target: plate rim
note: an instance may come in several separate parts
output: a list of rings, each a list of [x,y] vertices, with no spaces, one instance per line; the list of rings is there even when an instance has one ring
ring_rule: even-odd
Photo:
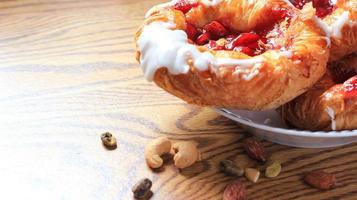
[[[225,108],[215,108],[215,110],[219,113],[240,123],[254,128],[263,130],[271,132],[289,135],[304,137],[318,137],[331,138],[352,137],[357,136],[357,129],[352,130],[334,131],[310,131],[306,130],[288,129],[276,127],[269,126],[264,124],[260,124],[255,122],[248,121],[243,119],[237,115]]]

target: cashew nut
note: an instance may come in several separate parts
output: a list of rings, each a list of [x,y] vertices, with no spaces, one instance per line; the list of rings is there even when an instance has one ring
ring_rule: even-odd
[[[185,168],[190,166],[196,162],[198,159],[199,161],[200,154],[197,147],[198,145],[198,143],[193,141],[181,141],[183,142],[178,142],[173,144],[173,150],[175,153],[173,160],[174,158],[174,165],[178,168]]]
[[[170,153],[171,146],[171,142],[168,138],[164,137],[160,137],[153,140],[148,143],[145,149],[145,158],[147,163],[150,168],[157,168],[161,167],[163,163],[163,159],[160,156],[166,153]]]

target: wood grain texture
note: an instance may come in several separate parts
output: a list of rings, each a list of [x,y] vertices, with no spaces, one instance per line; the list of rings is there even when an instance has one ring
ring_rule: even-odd
[[[233,122],[219,115],[209,108],[200,108],[187,105],[178,99],[167,94],[152,84],[145,81],[138,65],[134,59],[134,47],[133,38],[146,10],[160,1],[130,0],[2,0],[0,4],[0,127],[2,139],[0,141],[0,173],[1,199],[132,199],[131,186],[142,177],[147,177],[153,180],[153,199],[182,200],[191,200],[221,199],[224,186],[233,179],[218,172],[217,165],[220,160],[228,158],[249,166],[258,166],[255,162],[250,160],[243,152],[241,141],[247,134]],[[264,144],[273,157],[283,161],[283,173],[275,179],[261,178],[256,185],[243,180],[246,185],[251,200],[272,199],[357,199],[357,146],[352,144],[341,148],[329,149],[297,149],[265,142]],[[149,140],[159,136],[166,136],[175,140],[193,139],[197,141],[203,158],[192,170],[179,172],[172,164],[167,164],[162,172],[154,172],[147,168],[143,156],[144,147]],[[302,173],[313,169],[324,169],[337,175],[339,186],[331,191],[318,191],[302,183]],[[101,144],[100,133],[110,131],[117,137],[119,144],[115,151],[106,151]],[[193,173],[200,168],[201,173]]]

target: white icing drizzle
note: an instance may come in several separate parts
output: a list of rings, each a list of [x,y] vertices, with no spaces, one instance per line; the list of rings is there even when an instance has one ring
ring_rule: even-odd
[[[329,93],[324,94],[325,98],[328,100],[329,100],[333,97],[332,93],[328,92]]]
[[[320,28],[325,32],[326,36],[327,45],[330,46],[331,42],[331,27],[329,27],[326,23],[316,16],[314,16],[313,19]]]
[[[331,120],[331,128],[332,130],[336,130],[336,127],[335,114],[334,110],[330,107],[327,107],[325,111],[326,111],[329,116]]]
[[[247,81],[250,81],[251,80],[259,74],[260,72],[261,63],[257,63],[259,64],[255,64],[253,68],[250,72],[251,73],[245,74],[243,75],[242,78]]]
[[[236,66],[236,69],[245,69],[242,78],[248,81],[255,77],[259,72],[260,64],[264,62],[264,56],[258,56],[246,59],[220,58],[216,58],[208,51],[202,52],[194,45],[188,43],[187,34],[181,30],[171,30],[176,27],[173,23],[165,22],[154,22],[144,27],[138,41],[138,48],[141,54],[140,59],[141,66],[144,72],[144,74],[147,80],[152,81],[156,70],[162,67],[166,67],[170,74],[184,74],[188,72],[190,67],[187,63],[189,59],[192,59],[193,65],[200,71],[205,71],[209,69],[215,70],[222,66],[232,67]],[[273,55],[278,58],[281,56],[291,57],[292,53],[286,50],[282,49],[282,51],[278,51]]]
[[[343,25],[347,23],[350,26],[354,25],[350,22],[349,17],[349,12],[347,11],[345,11],[331,26],[332,35],[331,33],[331,35],[335,37],[340,38],[342,37],[342,33],[341,32]]]
[[[138,47],[141,54],[140,61],[145,77],[151,82],[156,71],[156,70],[162,67],[166,67],[171,74],[183,74],[188,72],[190,67],[187,62],[190,59],[192,59],[193,64],[198,70],[203,71],[207,70],[211,67],[214,69],[223,66],[237,66],[235,73],[240,73],[244,72],[242,79],[249,81],[259,74],[260,67],[264,60],[263,56],[257,56],[253,58],[246,59],[216,58],[209,52],[200,52],[196,46],[187,42],[187,34],[181,30],[170,30],[176,27],[173,23],[165,22],[155,22],[145,26],[138,40]],[[313,17],[317,24],[326,34],[326,38],[330,46],[330,36],[338,37],[342,37],[341,30],[343,25],[347,23],[351,26],[355,24],[349,21],[349,12],[345,11],[334,23],[329,26],[322,20],[315,16]],[[155,6],[146,13],[146,17],[150,16],[155,10],[175,5],[180,0],[172,0],[172,1]],[[216,6],[223,0],[203,0],[200,2],[207,6]],[[288,58],[292,57],[292,52],[283,49],[275,55],[278,59],[279,56],[284,56]],[[289,0],[283,0],[288,4],[293,6]],[[253,1],[251,0],[247,0],[248,3]],[[332,113],[329,109],[327,112]]]
[[[216,66],[234,66],[238,65],[241,67],[249,67],[254,65],[258,63],[262,63],[264,60],[264,58],[260,56],[258,56],[253,58],[247,59],[241,59],[223,58],[217,58],[215,62],[212,63]]]
[[[148,80],[152,80],[157,69],[164,66],[167,67],[171,74],[179,74],[188,72],[189,68],[187,61],[190,57],[194,58],[194,65],[200,70],[206,70],[213,57],[210,53],[202,53],[193,45],[187,43],[187,34],[181,30],[171,30],[168,28],[172,28],[173,24],[158,22],[144,27],[143,31],[139,39],[138,44],[141,54],[140,62],[145,76]]]
[[[255,77],[260,73],[260,69],[262,65],[261,63],[257,63],[251,68],[243,68],[240,66],[236,67],[234,72],[232,73],[235,75],[243,74],[241,76],[243,80],[248,81],[252,80]]]
[[[202,0],[201,3],[208,7],[216,6],[217,5],[223,1],[221,0]]]
[[[200,52],[195,45],[189,44],[187,41],[187,34],[181,30],[171,30],[171,28],[175,27],[172,23],[155,22],[144,27],[141,35],[138,41],[138,47],[141,53],[140,62],[146,78],[150,81],[152,80],[156,70],[162,67],[166,67],[171,74],[183,74],[188,72],[189,68],[187,61],[188,59],[192,58],[193,64],[198,70],[203,71],[208,70],[210,66],[216,68],[220,66],[233,66],[246,67],[253,66],[258,63],[261,63],[265,60],[260,56],[248,59],[215,58],[209,51],[204,52]]]
[[[322,20],[316,16],[313,17],[313,19],[316,23],[325,33],[327,38],[326,39],[328,43],[329,47],[331,42],[330,39],[332,37],[341,38],[342,36],[341,30],[344,25],[347,24],[350,26],[352,26],[356,24],[355,22],[351,22],[349,19],[349,13],[348,11],[344,11],[341,16],[337,17],[337,18],[330,26],[327,24]]]
[[[288,58],[290,58],[294,55],[293,54],[292,52],[287,50],[284,48],[283,48],[281,52],[280,50],[280,56],[284,56]]]

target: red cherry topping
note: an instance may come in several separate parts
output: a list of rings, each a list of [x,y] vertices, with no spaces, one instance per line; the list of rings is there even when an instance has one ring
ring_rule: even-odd
[[[193,2],[189,0],[181,0],[174,5],[174,9],[179,10],[183,12],[185,14],[189,11],[194,7],[198,6],[198,3],[197,2]]]
[[[313,6],[315,9],[316,7],[316,15],[321,18],[323,18],[328,15],[331,14],[334,8],[334,6],[330,0],[312,0]]]
[[[254,30],[254,32],[242,33],[232,31],[221,23],[217,21],[213,21],[205,25],[201,28],[198,28],[191,24],[187,23],[185,31],[187,34],[189,41],[193,41],[194,44],[199,45],[203,45],[208,48],[215,50],[229,50],[238,51],[250,56],[254,56],[263,53],[266,49],[265,45],[259,45],[262,43],[267,44],[268,40],[266,37],[267,32],[272,30],[276,22],[288,16],[287,11],[285,10],[274,10],[268,15],[274,20],[274,24],[269,24],[269,29],[265,29],[266,24],[262,24],[263,29],[264,27],[264,32],[260,32],[259,30]]]
[[[259,39],[261,40],[260,41],[265,44],[267,43],[267,38],[263,37]]]
[[[222,46],[218,45],[216,41],[212,40],[210,40],[206,46],[207,47],[214,50],[224,50],[225,49],[224,46]]]
[[[269,19],[269,21],[267,21],[265,20],[259,23],[258,24],[255,30],[255,32],[259,33],[261,35],[265,35],[274,28],[274,26],[278,23],[276,22],[280,22],[287,17],[289,17],[289,14],[287,10],[286,9],[282,9],[278,8],[280,9],[273,9],[269,11],[271,12],[266,13],[266,19]]]
[[[209,33],[207,32],[204,33],[199,36],[198,37],[196,41],[197,44],[199,45],[203,45],[209,42],[209,41],[211,37]]]
[[[227,41],[231,41],[239,36],[238,35],[238,34],[230,34],[226,36]]]
[[[235,51],[239,51],[245,54],[250,56],[254,56],[255,54],[253,50],[248,47],[238,47],[234,48]]]
[[[260,36],[254,33],[243,33],[241,34],[236,38],[232,41],[232,46],[234,47],[241,46],[245,46],[252,43],[257,42],[260,38]]]
[[[357,97],[357,75],[351,78],[343,84],[343,89],[345,96],[345,98],[350,98]]]
[[[245,46],[250,48],[251,49],[258,49],[259,48],[258,41],[254,42],[253,42],[246,45]]]
[[[301,9],[302,9],[305,4],[311,0],[290,0],[291,2],[296,8]]]
[[[332,0],[312,0],[312,3],[314,8],[316,8],[316,15],[321,18],[323,18],[328,15],[331,14],[335,6],[331,1]],[[298,8],[298,9],[302,9],[305,4],[311,1],[311,0],[290,0],[294,6]]]
[[[210,40],[206,46],[209,48],[213,49],[217,47],[217,45],[216,41],[212,40]]]
[[[187,34],[188,38],[194,41],[197,39],[198,35],[200,35],[200,31],[193,25],[189,23],[188,24],[187,22],[185,31]]]
[[[218,38],[223,37],[228,34],[228,32],[226,28],[220,23],[216,21],[213,21],[208,24],[206,24],[203,28],[203,30],[207,31],[209,33],[214,37]]]
[[[272,9],[270,13],[269,11],[269,15],[271,20],[272,21],[276,22],[281,20],[289,16],[288,11],[286,9],[282,9],[278,8],[280,9]]]

